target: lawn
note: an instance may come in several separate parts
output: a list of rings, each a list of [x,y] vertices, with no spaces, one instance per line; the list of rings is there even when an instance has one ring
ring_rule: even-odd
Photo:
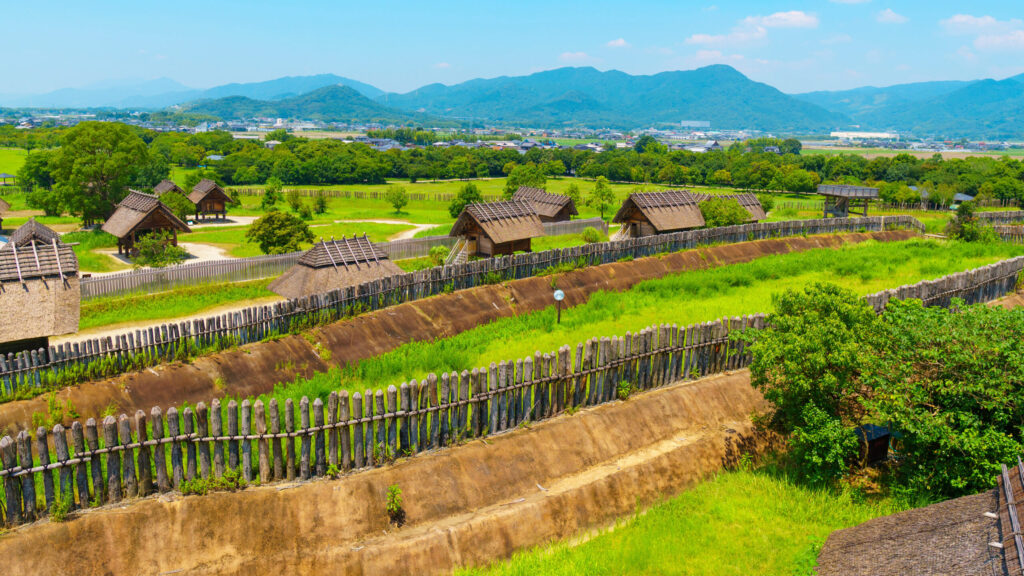
[[[741,470],[722,473],[675,497],[655,505],[645,512],[620,521],[612,530],[606,530],[581,544],[557,543],[517,554],[509,560],[484,568],[462,570],[456,573],[462,576],[546,576],[582,574],[591,575],[715,575],[812,576],[816,557],[826,537],[835,530],[856,525],[873,518],[900,511],[900,506],[888,498],[869,501],[852,493],[804,486],[775,471],[761,470],[749,471]]]
[[[119,262],[107,254],[95,252],[99,249],[109,250],[117,247],[117,238],[98,229],[90,231],[81,231],[65,234],[62,238],[63,242],[76,244],[73,249],[78,259],[80,272],[109,272],[130,269],[129,265]]]
[[[7,173],[16,175],[24,163],[28,154],[26,150],[19,148],[10,148],[0,147],[0,173]]]
[[[330,391],[375,389],[436,373],[486,366],[491,362],[527,357],[537,351],[550,352],[565,344],[574,345],[596,336],[620,335],[659,323],[676,323],[681,326],[718,318],[770,311],[773,295],[789,288],[798,289],[812,282],[831,281],[865,295],[874,292],[977,267],[1024,253],[1024,247],[1004,244],[972,245],[916,239],[898,243],[869,242],[837,249],[822,249],[760,258],[752,262],[698,271],[689,271],[643,282],[626,292],[595,292],[585,304],[563,311],[561,323],[556,323],[555,308],[498,320],[452,337],[429,342],[413,342],[358,364],[279,386],[271,396],[298,400],[303,396],[326,398]]]
[[[179,242],[208,244],[224,248],[232,257],[249,257],[262,255],[258,244],[246,241],[245,236],[248,226],[228,226],[199,229],[179,237]],[[312,223],[310,228],[317,240],[326,239],[365,234],[374,242],[386,241],[390,236],[409,229],[408,226],[368,223],[334,223],[327,220],[320,224]],[[303,244],[303,249],[308,248],[311,244]]]
[[[279,298],[266,288],[272,278],[246,282],[195,285],[157,294],[137,293],[119,296],[97,298],[83,301],[81,308],[80,330],[85,330],[96,327],[155,320],[179,318],[195,314],[234,302]]]

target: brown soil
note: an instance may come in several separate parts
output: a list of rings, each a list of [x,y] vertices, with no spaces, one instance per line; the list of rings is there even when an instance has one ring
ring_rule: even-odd
[[[1019,292],[1015,292],[989,303],[988,306],[999,306],[1008,309],[1013,309],[1024,305],[1024,293]]]
[[[748,415],[764,408],[764,399],[749,386],[749,373],[742,371],[660,389],[480,441],[411,458],[385,468],[355,473],[340,479],[264,486],[238,492],[185,497],[170,494],[84,512],[59,525],[44,521],[17,529],[0,539],[0,552],[8,574],[269,574],[441,574],[459,566],[477,565],[507,557],[517,550],[591,530],[686,489],[739,457],[740,451],[761,449],[767,442],[754,436]],[[407,523],[401,530],[389,525],[384,508],[385,492],[395,483],[403,490]]]
[[[81,418],[95,417],[103,412],[128,413],[187,402],[194,403],[228,395],[241,398],[271,391],[276,384],[321,371],[385,353],[411,341],[425,341],[452,336],[503,317],[534,312],[551,305],[551,277],[534,277],[496,285],[484,286],[391,307],[315,330],[315,336],[331,353],[331,362],[322,361],[306,338],[292,335],[273,342],[257,343],[195,360],[188,364],[170,364],[110,379],[71,387],[58,392],[58,399],[71,401]],[[583,304],[595,291],[625,291],[640,282],[679,272],[750,261],[763,256],[842,246],[872,239],[885,242],[906,240],[916,234],[910,231],[882,232],[788,238],[724,245],[587,268],[558,275],[557,286],[565,292],[568,307]],[[0,431],[12,432],[31,426],[32,413],[46,411],[46,397],[0,404]]]

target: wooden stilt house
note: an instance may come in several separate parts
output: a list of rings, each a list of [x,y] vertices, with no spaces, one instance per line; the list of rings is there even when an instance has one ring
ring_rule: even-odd
[[[153,194],[159,197],[168,192],[174,192],[180,194],[185,197],[187,197],[187,195],[183,189],[179,187],[176,183],[168,179],[164,179],[153,188]]]
[[[703,227],[705,222],[698,205],[699,197],[685,190],[671,190],[673,191],[633,193],[626,199],[614,217],[612,222],[621,224],[622,228],[617,238],[631,238],[647,236]]]
[[[58,234],[31,219],[11,235],[9,242],[0,247],[0,353],[16,352],[48,346],[49,337],[77,332],[79,326],[80,296],[77,259],[71,247],[61,242]]]
[[[567,196],[552,194],[542,189],[520,186],[512,199],[529,202],[534,208],[542,222],[570,221],[571,217],[578,214],[576,207],[572,199]]]
[[[228,204],[233,202],[228,194],[218,185],[213,180],[203,179],[195,186],[188,197],[196,206],[196,218],[212,216],[215,218],[226,219],[226,208]]]
[[[819,185],[817,190],[818,194],[824,196],[824,218],[835,217],[844,218],[853,215],[867,217],[870,200],[879,198],[879,192],[878,188],[844,185]]]
[[[169,232],[172,236],[170,242],[176,246],[178,232],[191,232],[187,225],[175,216],[173,212],[155,196],[132,190],[129,195],[117,205],[116,210],[103,225],[102,229],[118,238],[118,252],[136,257],[135,242],[139,237],[155,232]]]
[[[388,259],[387,253],[375,246],[365,235],[361,237],[343,238],[326,242],[322,240],[301,256],[296,264],[268,285],[268,289],[283,297],[291,299],[324,293],[349,286],[355,286],[369,281],[405,273],[402,269]]]
[[[463,245],[465,254],[492,257],[498,255],[508,255],[518,251],[531,252],[531,238],[545,236],[544,227],[533,205],[520,199],[501,202],[470,204],[465,207],[450,231],[450,236],[462,238],[457,246]]]

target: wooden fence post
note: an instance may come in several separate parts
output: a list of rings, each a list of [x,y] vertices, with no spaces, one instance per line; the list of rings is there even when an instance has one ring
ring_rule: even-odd
[[[312,406],[313,410],[313,425],[317,429],[314,437],[315,473],[318,476],[323,476],[326,472],[325,444],[324,417],[324,409],[323,402],[319,397],[314,399]]]
[[[363,424],[361,421],[363,417],[363,397],[359,392],[353,393],[353,402],[352,406],[353,412],[352,417],[354,421],[353,429],[354,461],[354,465],[356,469],[364,467],[364,449]]]
[[[35,519],[36,497],[34,474],[26,474],[21,477],[21,490],[23,514],[26,522],[30,522]],[[33,463],[31,439],[27,432],[23,430],[17,436],[17,456],[23,468],[31,468]],[[19,503],[11,500],[8,494],[7,505],[17,507]],[[10,469],[5,461],[5,468]],[[84,498],[88,498],[87,491]]]
[[[352,468],[351,434],[349,425],[345,425],[340,428],[336,437],[340,437],[340,443],[341,457],[339,465],[339,471],[346,471]],[[340,412],[338,421],[342,423],[346,423],[350,422],[350,400],[348,391],[342,390],[338,396],[338,400]]]
[[[121,445],[126,447],[125,448],[122,460],[123,464],[123,484],[125,488],[125,495],[130,498],[138,496],[138,485],[136,480],[134,451],[130,446],[132,442],[131,424],[127,415],[123,414],[118,419],[118,429]]]
[[[75,466],[75,471],[77,487],[79,495],[79,502],[82,508],[87,508],[89,505],[90,495],[88,481],[88,465],[84,455],[86,451],[85,447],[84,432],[82,425],[79,421],[74,421],[71,428],[72,432],[73,445],[75,452],[75,456],[82,461]]]
[[[267,432],[267,428],[265,410],[262,400],[257,399],[254,405],[254,413],[256,434],[260,436],[258,443],[258,461],[260,481],[266,483],[272,481],[270,465],[270,449],[269,442],[266,436]]]
[[[277,480],[284,478],[283,446],[282,439],[276,435],[281,434],[279,409],[276,398],[271,398],[268,405],[270,420],[270,433],[275,436],[272,440],[273,448],[273,477]]]
[[[168,492],[171,488],[166,465],[166,452],[165,443],[161,441],[164,439],[163,429],[163,419],[160,407],[154,407],[151,411],[151,424],[153,433],[154,447],[154,463],[157,475],[157,487],[160,492]]]
[[[35,434],[36,448],[41,466],[47,466],[50,462],[50,453],[48,441],[49,434],[44,427],[38,427]],[[46,510],[52,506],[55,496],[54,492],[53,471],[43,470],[42,475]],[[94,490],[99,493],[103,492],[105,486],[103,482],[99,462],[99,456],[94,456],[94,463],[92,467],[94,482]],[[91,425],[90,450],[95,450],[99,448],[97,437],[95,420],[89,419],[87,423],[87,431]],[[104,498],[100,497],[100,503]]]
[[[19,491],[18,481],[10,474],[4,477],[4,484],[5,496],[7,504],[7,526],[13,526],[21,523],[21,495]],[[9,436],[4,436],[0,441],[0,458],[2,458],[3,467],[7,470],[12,470],[18,465],[16,454],[15,445]]]
[[[251,420],[251,404],[248,399],[242,400],[240,417],[241,423],[240,437],[242,437],[241,441],[242,477],[247,482],[252,482],[253,478],[252,455],[252,442],[250,437],[252,433]]]
[[[292,435],[295,431],[294,407],[292,399],[288,398],[285,402],[285,430],[288,435],[285,439],[286,443],[286,467],[285,474],[287,480],[291,481],[295,479],[295,437]]]
[[[304,395],[300,401],[301,443],[300,476],[301,480],[307,480],[311,477],[310,470],[310,463],[311,441],[309,430],[310,426],[309,401]]]
[[[170,440],[171,454],[171,462],[172,484],[175,489],[180,490],[184,477],[184,470],[181,444],[178,438],[180,435],[180,421],[177,409],[172,406],[167,411],[168,436]]]
[[[210,441],[201,441],[197,443],[199,459],[199,472],[201,477],[208,480],[213,478],[211,472]],[[208,415],[208,411],[205,403],[199,402],[196,407],[197,431],[197,435],[199,439],[209,438]]]
[[[213,465],[215,477],[219,478],[223,476],[225,468],[224,451],[224,442],[220,438],[224,436],[224,432],[222,424],[222,413],[220,400],[215,398],[211,402],[210,410],[211,436],[215,438],[213,442]]]
[[[137,410],[134,417],[136,431],[138,440],[140,447],[137,452],[138,457],[139,484],[138,488],[140,496],[145,496],[153,492],[153,484],[151,462],[151,447],[146,445],[148,433],[147,428],[147,421],[145,413],[141,410]],[[74,434],[74,426],[77,422],[73,423],[73,436]],[[78,441],[76,436],[76,447]]]
[[[107,416],[103,421],[105,448],[110,451],[107,453],[107,484],[108,490],[107,494],[109,502],[115,503],[121,500],[120,453],[113,449],[118,446],[118,442],[116,428],[116,422],[113,416]]]

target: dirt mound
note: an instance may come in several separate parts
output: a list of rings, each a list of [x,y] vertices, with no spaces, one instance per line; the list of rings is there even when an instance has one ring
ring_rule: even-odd
[[[500,318],[538,311],[551,305],[551,277],[534,277],[496,285],[484,286],[391,307],[315,330],[312,335],[331,352],[331,362],[322,361],[306,337],[290,336],[271,342],[257,343],[195,360],[189,364],[170,364],[106,380],[75,386],[58,392],[58,399],[71,401],[82,419],[105,412],[132,413],[139,408],[147,412],[153,407],[193,403],[227,395],[242,397],[268,392],[278,383],[385,353],[409,342],[449,337]],[[901,241],[917,235],[911,230],[775,239],[711,247],[576,270],[557,276],[558,287],[565,292],[567,306],[585,303],[593,293],[604,290],[623,291],[642,281],[680,272],[751,261],[762,256],[836,247],[870,240]],[[46,411],[46,397],[0,404],[0,430],[9,433],[31,426],[32,413]]]
[[[384,468],[355,473],[344,478],[250,488],[238,493],[185,497],[168,495],[87,511],[60,525],[42,521],[0,537],[0,551],[9,573],[140,574],[401,574],[446,573],[456,566],[479,564],[509,556],[512,552],[605,525],[641,507],[677,493],[738,458],[741,447],[754,449],[763,444],[752,436],[749,414],[764,408],[764,400],[749,386],[749,373],[741,371],[650,392],[462,446],[421,455]],[[408,524],[396,531],[388,525],[383,496],[393,483],[402,488]]]

